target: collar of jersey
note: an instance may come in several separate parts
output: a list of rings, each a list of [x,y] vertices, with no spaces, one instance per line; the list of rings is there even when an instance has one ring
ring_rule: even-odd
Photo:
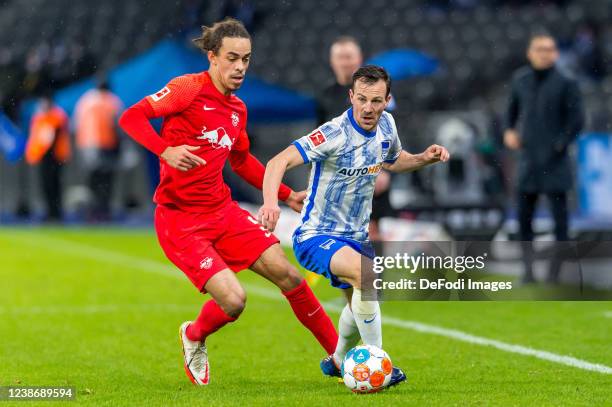
[[[373,131],[368,131],[359,126],[357,122],[355,120],[353,116],[353,111],[352,107],[350,108],[349,108],[347,112],[349,120],[354,129],[359,133],[368,138],[373,137],[376,135],[376,127]]]

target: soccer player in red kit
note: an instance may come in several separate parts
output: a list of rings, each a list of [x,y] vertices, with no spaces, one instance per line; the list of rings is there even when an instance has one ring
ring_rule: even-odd
[[[296,268],[289,263],[280,246],[278,239],[231,199],[230,191],[222,176],[222,170],[228,157],[233,170],[247,182],[261,190],[265,168],[249,151],[249,140],[246,132],[247,112],[244,103],[232,93],[242,85],[251,54],[251,39],[244,26],[236,20],[226,19],[209,27],[203,27],[203,36],[193,41],[207,54],[210,64],[209,71],[176,77],[158,92],[145,98],[125,111],[120,120],[121,127],[135,140],[160,157],[160,183],[155,193],[155,227],[160,244],[167,257],[184,272],[200,292],[210,294],[212,298],[206,302],[196,320],[183,323],[179,330],[183,348],[185,371],[193,384],[204,385],[209,383],[210,371],[205,340],[209,335],[238,318],[245,306],[246,294],[235,275],[240,270],[249,268],[277,285],[287,299],[300,322],[310,330],[329,355],[334,352],[338,336],[333,323]],[[305,193],[292,191],[289,187],[282,185],[277,196],[297,212],[301,210]],[[148,121],[156,117],[164,117],[160,137]]]

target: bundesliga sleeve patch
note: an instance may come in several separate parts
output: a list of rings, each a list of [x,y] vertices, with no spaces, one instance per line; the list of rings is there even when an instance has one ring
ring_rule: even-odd
[[[157,102],[163,98],[168,94],[170,93],[170,89],[166,86],[154,94],[150,95],[153,101]]]
[[[316,148],[327,141],[327,140],[324,134],[319,130],[317,130],[308,136],[308,141],[312,149]]]

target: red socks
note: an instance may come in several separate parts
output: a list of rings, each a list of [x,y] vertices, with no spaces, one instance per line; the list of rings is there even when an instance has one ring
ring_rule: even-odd
[[[338,334],[332,322],[320,303],[304,279],[296,288],[283,293],[289,302],[295,314],[302,324],[312,332],[321,345],[326,351],[328,355],[334,353],[338,339]]]
[[[332,322],[320,303],[304,279],[296,288],[283,293],[289,302],[296,316],[303,325],[310,330],[328,354],[333,354],[335,350],[338,339],[338,334]],[[209,300],[204,305],[197,319],[188,326],[186,332],[187,338],[193,341],[201,341],[228,323],[237,320],[225,313],[219,305],[213,300]]]
[[[188,326],[186,330],[186,335],[189,340],[196,341],[202,341],[209,335],[215,332],[228,323],[236,320],[236,318],[227,315],[215,301],[211,299],[205,303],[197,319]]]

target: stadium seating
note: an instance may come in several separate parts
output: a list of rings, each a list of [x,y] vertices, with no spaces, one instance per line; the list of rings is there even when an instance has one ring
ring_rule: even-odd
[[[399,1],[377,2],[338,0],[325,2],[323,6],[316,8],[308,6],[306,2],[290,1],[266,2],[270,11],[264,24],[259,27],[254,36],[256,51],[251,70],[256,74],[287,86],[315,94],[332,76],[326,62],[329,44],[337,36],[343,34],[353,35],[362,42],[366,57],[389,48],[401,47],[416,48],[438,58],[444,67],[439,74],[430,78],[420,78],[395,84],[394,93],[399,102],[417,109],[463,109],[472,98],[485,96],[505,83],[513,70],[524,63],[524,48],[530,32],[539,28],[547,28],[564,42],[573,36],[577,26],[592,17],[603,17],[601,8],[578,1],[563,9],[552,4],[521,7],[486,7],[486,2],[473,10],[444,10],[428,8],[425,1]]]
[[[525,43],[531,29],[545,26],[563,40],[571,37],[579,24],[594,17],[603,18],[611,11],[596,2],[574,2],[563,9],[552,4],[517,7],[487,7],[488,1],[471,10],[442,9],[428,6],[430,2],[415,0],[372,2],[365,0],[331,0],[314,7],[308,2],[298,1],[265,0],[254,3],[262,17],[254,33],[255,52],[251,72],[270,81],[314,94],[332,78],[326,59],[329,45],[337,35],[348,34],[356,37],[362,42],[366,57],[390,48],[403,47],[416,48],[439,59],[444,67],[438,75],[396,84],[395,97],[413,109],[444,109],[462,107],[472,98],[480,96],[506,81],[510,72],[522,63]],[[57,67],[60,76],[73,77],[86,56],[93,59],[96,68],[107,68],[146,49],[164,37],[188,32],[198,26],[185,27],[186,11],[191,2],[185,0],[174,2],[155,0],[140,2],[105,0],[94,4],[64,0],[31,0],[25,1],[4,1],[0,7],[0,48],[10,48],[14,59],[26,60],[29,51],[43,43],[53,46],[64,45],[68,62]],[[223,11],[223,2],[212,2],[203,6],[199,19],[205,24],[217,19]],[[599,93],[612,94],[612,86],[597,87]],[[602,40],[611,36],[609,29]]]
[[[145,50],[165,36],[176,33],[180,20],[181,7],[177,7],[175,3],[158,0],[143,2],[135,2],[115,0],[105,0],[97,3],[75,2],[68,0],[30,0],[26,1],[5,1],[0,8],[0,49],[10,49],[12,62],[26,61],[29,54],[40,46],[49,47],[56,55],[59,72],[55,72],[55,76],[78,79],[78,67],[86,56],[94,61],[95,69],[110,67],[120,61]],[[54,64],[53,58],[48,63]]]
[[[327,62],[329,45],[340,34],[354,35],[362,44],[366,58],[387,49],[403,47],[417,49],[439,59],[441,70],[431,77],[419,77],[394,83],[394,96],[401,109],[398,120],[403,128],[413,128],[412,115],[417,111],[446,110],[463,110],[485,99],[499,110],[506,96],[506,85],[512,71],[524,63],[524,51],[526,40],[533,29],[546,27],[560,39],[561,45],[567,46],[581,24],[602,22],[612,11],[602,2],[571,2],[563,8],[549,2],[518,7],[492,5],[503,1],[483,2],[472,10],[434,7],[424,0],[391,0],[376,2],[364,0],[329,0],[314,8],[310,2],[291,0],[263,0],[254,2],[260,17],[253,30],[254,46],[251,73],[271,82],[315,95],[333,78]],[[163,38],[179,36],[190,37],[197,33],[199,23],[207,24],[223,16],[225,2],[175,1],[151,0],[144,2],[105,0],[94,4],[64,0],[8,0],[0,3],[0,71],[4,72],[2,64],[18,62],[25,66],[31,62],[33,50],[48,58],[53,83],[61,85],[114,65],[149,48]],[[600,81],[581,81],[588,107],[612,106],[612,80],[604,78]],[[612,30],[603,24],[598,40],[606,57],[612,56]]]

